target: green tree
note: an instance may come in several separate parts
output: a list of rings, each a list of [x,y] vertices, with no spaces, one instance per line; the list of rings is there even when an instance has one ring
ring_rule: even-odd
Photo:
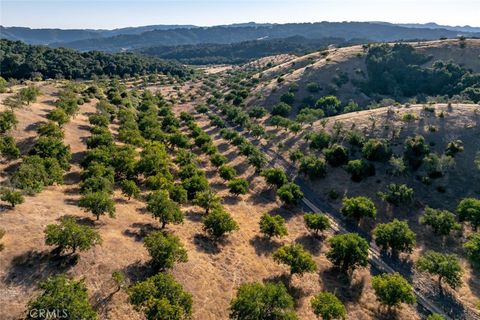
[[[319,232],[324,231],[330,228],[331,224],[329,219],[325,214],[321,213],[307,213],[305,214],[304,215],[304,220],[306,227],[310,230],[314,231],[317,236]]]
[[[442,281],[443,279],[448,285],[454,289],[462,285],[462,281],[461,279],[463,272],[458,259],[456,255],[450,254],[443,254],[438,252],[432,251],[428,251],[416,261],[416,266],[418,270],[422,272],[426,272],[430,274],[438,277],[438,283],[441,289]]]
[[[138,198],[140,194],[140,189],[135,182],[136,181],[130,180],[125,179],[120,181],[120,184],[123,195],[127,196],[130,201],[131,197]]]
[[[377,139],[370,139],[362,146],[362,153],[364,157],[368,160],[373,161],[378,161],[383,162],[389,160],[392,154],[392,152],[389,146],[385,140]]]
[[[11,129],[16,127],[16,125],[18,122],[17,120],[14,112],[10,110],[8,110],[0,112],[0,134],[4,134],[11,130]]]
[[[411,304],[415,303],[416,299],[415,294],[411,285],[398,273],[394,273],[390,274],[383,274],[372,277],[372,286],[379,301],[390,308],[395,307],[403,303]]]
[[[290,275],[298,274],[301,275],[308,272],[314,272],[317,268],[316,264],[311,256],[308,252],[304,250],[303,246],[299,244],[294,244],[290,245],[284,245],[278,249],[273,253],[273,258],[277,263],[284,264],[290,267]]]
[[[460,221],[466,221],[470,223],[474,231],[476,231],[480,222],[480,199],[472,198],[465,198],[460,201],[457,207],[456,211]]]
[[[15,139],[11,136],[0,136],[0,156],[10,159],[16,159],[20,157],[20,151],[16,144]]]
[[[331,140],[331,136],[324,130],[321,130],[317,132],[312,132],[305,138],[308,138],[310,142],[309,146],[311,147],[309,148],[320,150],[324,148],[328,147],[329,144]]]
[[[327,95],[329,96],[324,96],[317,100],[315,104],[315,108],[322,109],[328,117],[336,114],[340,111],[341,102],[337,97],[332,95]]]
[[[248,191],[249,184],[247,180],[240,178],[236,178],[231,180],[228,182],[229,191],[236,196],[241,195],[239,194],[245,195]]]
[[[324,320],[335,320],[340,319],[342,320],[347,319],[347,314],[346,309],[342,302],[332,293],[328,292],[322,292],[313,297],[311,301],[311,306],[315,315],[322,318]]]
[[[55,138],[62,139],[64,138],[64,133],[59,125],[51,121],[45,123],[43,123],[38,127],[37,132],[40,136],[47,136]]]
[[[199,206],[204,209],[205,209],[205,214],[208,215],[210,210],[211,209],[220,206],[221,202],[221,198],[216,194],[216,192],[211,189],[206,189],[208,190],[202,191],[197,193],[195,198],[193,201],[194,204]]]
[[[435,234],[443,236],[448,236],[452,231],[461,229],[461,225],[456,222],[456,216],[451,212],[447,210],[442,210],[426,207],[423,214],[420,218],[420,223],[423,225],[430,226]]]
[[[32,85],[26,87],[19,90],[18,94],[20,98],[20,100],[24,102],[28,105],[32,102],[35,102],[40,92],[38,88]]]
[[[375,218],[376,216],[377,210],[372,200],[366,197],[360,196],[358,197],[346,197],[342,200],[342,204],[341,213],[345,216],[353,219],[358,222],[361,219],[366,217]]]
[[[192,313],[192,297],[188,292],[184,291],[183,287],[177,282],[173,276],[167,273],[159,273],[130,287],[128,291],[130,303],[134,305],[135,309],[143,312],[147,320],[186,320],[191,319]]]
[[[21,192],[13,190],[14,189],[2,189],[4,190],[0,190],[0,200],[4,201],[10,204],[13,209],[17,204],[20,204],[24,202],[24,198]]]
[[[423,136],[416,136],[414,137],[410,137],[405,140],[404,145],[404,158],[411,168],[415,170],[419,168],[421,165],[425,156],[429,154],[430,150],[429,146],[427,145]]]
[[[54,122],[55,122],[61,127],[70,121],[70,116],[66,113],[64,109],[60,108],[57,108],[52,110],[48,113],[47,118],[48,119]]]
[[[79,202],[79,206],[85,208],[85,210],[90,211],[94,215],[95,215],[97,220],[99,220],[100,216],[108,213],[110,217],[114,217],[115,213],[115,204],[108,193],[104,192],[94,192],[83,195]]]
[[[395,219],[393,221],[388,223],[382,224],[378,224],[376,228],[373,231],[373,235],[375,239],[376,244],[384,250],[391,250],[392,254],[395,255],[399,252],[404,252],[411,253],[416,243],[415,238],[415,234],[409,227],[407,221],[402,221]]]
[[[356,182],[359,182],[368,177],[371,176],[375,175],[376,170],[375,169],[374,165],[362,159],[358,159],[354,160],[350,160],[347,164],[346,170],[350,175],[351,173],[351,179]]]
[[[219,153],[214,153],[210,158],[211,164],[218,168],[225,164],[228,160],[227,158]]]
[[[279,103],[273,107],[271,112],[272,116],[277,116],[288,117],[292,109],[292,107],[288,104],[284,102],[281,102]]]
[[[262,233],[269,238],[277,236],[277,237],[286,236],[288,233],[287,229],[285,225],[285,219],[279,215],[272,215],[265,213],[261,216],[259,224],[261,233]]]
[[[204,175],[198,174],[194,174],[194,175],[184,180],[183,179],[182,185],[185,190],[187,190],[188,198],[188,199],[193,200],[198,192],[201,192],[206,190],[210,187],[208,181]]]
[[[474,233],[470,235],[469,234],[468,241],[465,242],[463,246],[467,254],[467,255],[471,260],[475,262],[480,263],[480,233]]]
[[[334,144],[331,146],[323,150],[323,154],[324,154],[327,161],[331,166],[336,167],[346,164],[348,160],[348,150],[343,146],[339,144]]]
[[[306,156],[301,159],[301,160],[299,168],[299,173],[302,173],[306,175],[311,179],[320,178],[325,176],[327,167],[324,159],[312,156]]]
[[[178,237],[158,231],[159,232],[151,232],[144,240],[144,244],[151,258],[152,265],[161,270],[169,269],[173,267],[176,262],[187,262],[188,260],[187,252],[180,241]]]
[[[276,168],[265,169],[267,170],[262,171],[261,175],[264,177],[266,182],[271,186],[278,188],[282,187],[282,186],[288,182],[288,178],[284,170],[278,167],[274,167]]]
[[[248,320],[252,319],[273,320],[297,320],[294,310],[294,301],[283,284],[265,283],[267,284],[255,283],[244,283],[239,288],[235,297],[230,304],[230,319],[235,320]]]
[[[158,219],[162,224],[162,230],[169,223],[179,224],[183,222],[183,214],[177,204],[172,200],[169,197],[168,191],[164,190],[160,190],[152,193],[148,196],[147,207],[146,209],[151,213],[153,217]]]
[[[228,233],[238,230],[238,225],[228,212],[227,212],[222,208],[214,208],[210,214],[203,219],[204,230],[211,236],[216,240],[218,240]]]
[[[233,179],[237,176],[237,172],[236,171],[233,167],[226,165],[222,165],[219,169],[219,174],[221,178],[227,181],[229,181]]]
[[[330,249],[326,256],[335,266],[339,267],[342,271],[347,272],[353,270],[358,267],[365,267],[368,263],[368,254],[369,246],[368,242],[357,234],[353,233],[347,233],[333,236],[329,239]]]
[[[50,246],[55,245],[60,248],[61,251],[70,250],[74,253],[78,250],[82,251],[86,251],[94,246],[102,243],[101,237],[97,231],[91,227],[78,224],[73,217],[66,217],[61,220],[60,224],[51,224],[46,227],[44,231],[45,235],[45,244]]]
[[[439,314],[435,313],[434,314],[430,314],[427,318],[426,320],[445,320],[445,318]]]
[[[39,285],[41,292],[38,296],[29,301],[27,309],[27,319],[39,319],[39,310],[44,310],[50,314],[61,312],[61,316],[65,315],[69,320],[93,320],[97,319],[97,315],[88,300],[87,289],[83,281],[76,281],[61,275],[48,278]]]
[[[289,205],[295,205],[305,196],[298,185],[292,182],[291,182],[284,185],[280,188],[277,190],[277,194],[280,199],[284,204]]]

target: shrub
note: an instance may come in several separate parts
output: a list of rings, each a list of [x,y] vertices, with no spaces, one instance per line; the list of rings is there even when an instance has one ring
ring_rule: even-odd
[[[341,213],[345,216],[353,219],[357,221],[357,222],[361,219],[365,217],[375,218],[376,216],[377,210],[372,200],[366,197],[360,196],[358,197],[350,197],[352,198],[345,197],[342,202]]]
[[[210,214],[203,219],[204,230],[211,236],[216,240],[218,240],[228,233],[238,230],[238,225],[233,219],[230,214],[223,209],[224,208],[218,207],[220,208],[214,208]]]
[[[357,234],[353,233],[347,233],[333,236],[329,239],[330,249],[326,257],[336,266],[345,272],[352,270],[358,267],[364,267],[368,265],[368,254],[369,246],[368,242]]]
[[[176,262],[188,262],[187,252],[181,243],[179,238],[173,235],[167,234],[158,231],[156,232],[151,232],[144,240],[144,245],[148,252],[151,258],[151,262],[154,267],[163,270],[172,268]]]
[[[326,163],[324,159],[312,156],[306,156],[301,159],[301,162],[299,168],[299,173],[302,173],[306,175],[311,179],[323,177],[326,175]]]
[[[404,157],[409,166],[415,170],[420,167],[422,163],[424,158],[430,151],[429,146],[425,142],[424,136],[416,136],[414,137],[410,137],[405,140],[404,145]]]
[[[315,232],[316,235],[320,231],[324,231],[329,228],[330,228],[331,224],[329,219],[325,214],[321,213],[308,213],[304,214],[304,221],[307,228]]]
[[[315,315],[325,320],[332,319],[343,319],[341,320],[347,319],[347,314],[346,309],[342,302],[332,293],[328,292],[322,292],[313,297],[311,301],[311,306]]]
[[[298,244],[294,244],[290,245],[284,245],[278,249],[273,253],[273,258],[277,263],[284,264],[290,267],[290,275],[298,274],[302,275],[307,272],[314,272],[317,268],[315,263],[313,259],[309,253],[305,251],[302,245]]]
[[[288,178],[285,172],[282,168],[277,167],[264,170],[261,174],[265,179],[267,183],[268,184],[277,188],[281,187],[288,182]]]
[[[386,141],[378,139],[370,139],[362,146],[362,153],[364,157],[368,160],[373,161],[378,161],[382,162],[390,159],[392,152]]]
[[[191,319],[192,313],[192,297],[189,293],[185,292],[182,286],[177,282],[173,276],[167,273],[158,273],[158,274],[137,283],[130,287],[128,291],[130,303],[134,305],[136,309],[143,312],[147,320],[165,319],[184,320]]]
[[[240,178],[236,178],[231,180],[228,182],[229,191],[236,196],[241,195],[239,194],[245,195],[248,191],[249,184],[247,180]]]
[[[120,181],[120,185],[122,190],[123,195],[127,196],[128,198],[129,201],[131,197],[138,198],[140,194],[140,190],[135,181],[131,180],[126,180],[126,179]]]
[[[320,150],[327,147],[329,145],[331,138],[330,136],[326,131],[322,130],[318,132],[312,132],[309,136],[310,144],[310,148]]]
[[[480,222],[480,199],[472,198],[464,198],[459,203],[456,210],[459,220],[469,222],[471,225],[473,230],[476,231]]]
[[[8,132],[10,130],[15,127],[18,122],[17,120],[14,112],[10,110],[8,110],[0,112],[0,134],[4,134]]]
[[[346,170],[351,176],[351,179],[356,182],[359,182],[368,177],[371,176],[375,175],[375,169],[374,165],[362,159],[359,159],[355,160],[350,160],[347,165]]]
[[[290,113],[292,108],[289,104],[282,102],[280,102],[272,108],[271,114],[274,116],[278,116],[287,117]]]
[[[288,234],[287,229],[285,225],[285,219],[278,215],[271,215],[266,213],[261,216],[259,224],[261,233],[262,233],[269,238],[277,236],[278,237],[284,236]]]
[[[283,284],[265,283],[267,284],[255,283],[245,283],[240,285],[235,298],[230,302],[230,319],[238,320],[255,319],[295,320],[297,319],[294,310],[294,301]]]
[[[61,220],[60,224],[49,224],[44,231],[45,235],[45,244],[50,246],[55,245],[62,251],[71,249],[74,254],[78,248],[79,251],[87,251],[92,247],[102,242],[100,235],[96,230],[88,226],[78,224],[73,217],[66,217]]]
[[[336,114],[340,112],[341,101],[336,97],[331,95],[327,96],[324,96],[317,100],[315,104],[315,107],[324,111],[327,116],[331,116]]]
[[[439,285],[440,287],[443,279],[450,287],[454,288],[461,286],[462,282],[461,279],[463,272],[458,259],[456,255],[448,254],[443,254],[438,252],[432,251],[427,251],[423,256],[418,259],[416,263],[416,267],[419,271],[424,272],[437,276]]]
[[[11,136],[0,136],[0,156],[10,159],[16,159],[20,157],[20,151],[16,144],[15,139]]]
[[[44,123],[42,124],[38,127],[37,132],[40,136],[47,136],[59,139],[63,139],[64,137],[64,133],[59,125],[58,125],[53,122],[49,121],[50,122]]]
[[[413,189],[403,184],[402,185],[392,184],[388,184],[386,192],[379,192],[379,196],[384,200],[396,206],[402,205],[407,205],[413,203],[414,193]]]
[[[48,113],[47,118],[48,119],[54,122],[55,122],[61,127],[70,121],[70,117],[69,116],[65,111],[65,110],[61,108],[57,108],[52,110]]]
[[[226,163],[228,159],[224,156],[218,153],[214,153],[210,158],[211,163],[216,167],[219,167]]]
[[[39,285],[41,292],[39,296],[29,301],[27,309],[27,319],[37,319],[39,310],[43,310],[47,313],[52,314],[59,313],[59,310],[71,320],[80,320],[84,319],[91,320],[97,319],[97,315],[88,300],[87,289],[83,281],[76,281],[61,275],[48,278]]]
[[[468,241],[465,242],[463,246],[466,252],[468,257],[473,261],[479,263],[480,263],[480,233],[473,233],[468,237]]]
[[[328,148],[324,149],[323,152],[328,163],[334,167],[337,167],[346,164],[348,160],[348,154],[347,149],[343,146],[338,144],[334,144]]]
[[[12,189],[2,189],[4,190],[0,190],[0,200],[4,201],[10,204],[13,209],[17,204],[20,204],[24,202],[24,198],[21,192],[16,191]]]
[[[372,277],[372,286],[379,301],[383,304],[389,307],[393,307],[397,306],[402,303],[413,304],[416,300],[415,294],[411,285],[398,273],[391,274],[383,274],[376,276]]]
[[[378,224],[376,228],[373,231],[373,235],[375,239],[375,243],[384,250],[391,250],[392,254],[395,255],[399,252],[404,252],[411,253],[416,243],[415,238],[415,234],[409,227],[407,221],[401,221],[394,219],[393,221],[388,223],[382,224]]]
[[[253,108],[249,109],[248,114],[251,118],[261,118],[265,116],[266,115],[267,111],[265,108],[256,106],[258,107],[251,107]]]
[[[430,226],[435,234],[443,236],[447,236],[454,230],[461,230],[461,225],[456,222],[456,216],[452,213],[447,210],[442,210],[426,207],[423,214],[420,218],[420,223],[427,226]]]
[[[277,190],[277,194],[281,201],[288,205],[293,205],[297,204],[299,200],[301,200],[304,196],[304,195],[300,188],[297,184],[291,182],[291,183],[284,184],[282,187]]]
[[[222,165],[219,169],[219,174],[221,178],[227,181],[234,179],[237,175],[237,174],[236,170],[232,167],[227,165]]]

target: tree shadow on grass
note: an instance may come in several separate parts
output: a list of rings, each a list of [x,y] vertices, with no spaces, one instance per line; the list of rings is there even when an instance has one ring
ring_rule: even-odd
[[[221,244],[219,241],[215,241],[212,239],[202,234],[198,233],[194,235],[193,241],[196,247],[197,251],[200,251],[205,253],[214,255],[220,253],[221,250],[220,245]]]
[[[150,233],[156,231],[162,231],[159,227],[154,225],[150,223],[134,223],[130,225],[131,228],[135,228],[133,230],[129,228],[130,229],[126,229],[121,233],[124,235],[132,238],[136,241],[143,241],[144,238]]]
[[[139,281],[141,281],[156,274],[156,270],[148,263],[142,262],[141,260],[137,260],[137,261],[133,263],[122,269],[122,271],[125,275],[128,284],[129,283],[135,283]]]
[[[271,239],[261,236],[257,235],[248,242],[254,247],[255,251],[255,252],[258,256],[269,255],[274,251],[280,247],[279,243]]]
[[[336,267],[331,267],[320,274],[322,281],[323,286],[325,290],[333,293],[340,297],[342,301],[354,303],[358,303],[362,294],[365,284],[366,280],[363,276],[359,279],[355,279],[355,277],[347,275],[341,271]]]
[[[253,193],[249,198],[249,199],[252,203],[256,205],[259,204],[266,204],[271,203],[271,202],[276,200],[276,193],[274,189],[267,189],[265,188],[258,192]]]
[[[78,255],[60,255],[58,248],[50,252],[46,251],[37,251],[31,250],[24,253],[13,258],[10,265],[7,269],[4,279],[4,283],[28,287],[36,286],[40,282],[49,277],[59,274],[64,273],[78,262]]]
[[[317,256],[321,253],[321,249],[326,236],[320,235],[309,234],[305,234],[295,239],[295,243],[299,243],[300,244],[308,251],[312,253],[312,255]]]

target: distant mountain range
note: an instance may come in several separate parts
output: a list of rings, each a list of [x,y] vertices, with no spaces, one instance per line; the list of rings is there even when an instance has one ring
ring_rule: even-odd
[[[18,40],[31,44],[42,44],[54,47],[64,47],[76,49],[82,51],[96,50],[114,52],[159,46],[195,45],[200,44],[229,44],[262,39],[280,39],[299,36],[309,39],[342,38],[348,41],[355,39],[364,39],[372,41],[421,40],[430,40],[444,37],[451,38],[461,35],[472,37],[480,37],[480,28],[466,26],[460,27],[441,26],[433,23],[425,24],[406,24],[400,25],[382,22],[332,22],[277,24],[259,24],[251,22],[247,23],[209,27],[202,27],[191,25],[156,25],[108,30],[79,29],[75,30],[49,29],[34,29],[19,27],[0,27],[0,37],[12,40]]]

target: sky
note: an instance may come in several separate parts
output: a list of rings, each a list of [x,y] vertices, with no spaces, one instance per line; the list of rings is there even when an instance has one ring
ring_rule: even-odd
[[[396,23],[422,23],[433,22],[446,25],[467,25],[480,27],[480,0],[208,0],[141,0],[137,1],[115,0],[56,0],[52,1],[30,0],[0,0],[0,24],[4,26],[24,26],[34,28],[54,28],[73,29],[78,28],[105,29],[158,24],[192,24],[202,26],[248,22],[290,23],[297,22],[343,21],[384,21]]]

